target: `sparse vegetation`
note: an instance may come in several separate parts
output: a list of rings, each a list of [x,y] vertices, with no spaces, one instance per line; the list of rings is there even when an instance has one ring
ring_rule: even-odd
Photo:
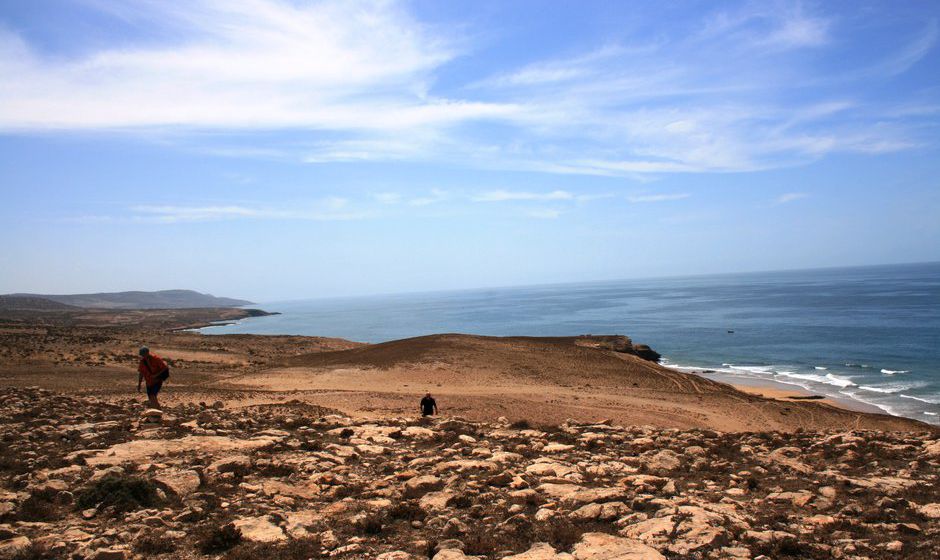
[[[147,555],[165,554],[175,552],[177,548],[176,543],[171,539],[163,535],[148,535],[140,538],[134,543],[134,550],[139,553]]]
[[[59,560],[60,556],[49,549],[49,547],[43,544],[36,543],[32,543],[27,547],[17,552],[9,560]]]
[[[76,496],[76,507],[81,510],[92,508],[110,511],[115,514],[131,511],[145,507],[151,507],[157,504],[159,500],[155,485],[151,481],[137,477],[108,475],[94,482],[80,491]]]
[[[198,540],[198,548],[204,554],[215,554],[227,551],[232,548],[241,543],[243,538],[240,530],[232,523],[220,526],[212,526],[204,527],[200,532]],[[270,556],[265,559],[270,560]]]
[[[21,503],[16,513],[16,519],[20,521],[31,522],[37,522],[52,521],[59,518],[61,515],[60,509],[55,502],[54,495],[49,492],[32,492],[28,498]]]

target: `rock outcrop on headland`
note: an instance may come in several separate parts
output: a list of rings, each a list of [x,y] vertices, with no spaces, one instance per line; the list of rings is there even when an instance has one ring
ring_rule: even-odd
[[[355,420],[300,401],[229,409],[223,403],[179,405],[164,411],[145,411],[133,401],[107,402],[29,388],[0,388],[0,558],[126,559],[131,558],[353,558],[461,560],[467,558],[545,559],[812,558],[940,558],[940,441],[936,432],[817,431],[738,433],[570,422],[552,426],[531,426],[523,422],[472,423],[458,418]]]

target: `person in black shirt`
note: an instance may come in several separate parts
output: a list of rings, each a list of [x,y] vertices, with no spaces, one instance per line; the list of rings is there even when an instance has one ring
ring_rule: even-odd
[[[437,407],[435,399],[431,395],[429,391],[421,401],[420,405],[422,413],[422,416],[428,416],[433,415],[437,413]]]

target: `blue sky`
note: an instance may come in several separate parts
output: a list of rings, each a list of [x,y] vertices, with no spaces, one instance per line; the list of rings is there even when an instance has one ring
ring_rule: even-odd
[[[0,291],[72,292],[183,287],[262,300],[707,273],[940,260],[940,48],[940,5],[936,2],[309,2],[278,0],[124,0],[38,0],[0,3]]]

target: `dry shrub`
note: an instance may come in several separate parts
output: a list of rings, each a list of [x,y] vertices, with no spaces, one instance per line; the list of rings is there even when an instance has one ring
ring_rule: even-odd
[[[214,554],[226,551],[234,547],[242,542],[242,534],[240,529],[230,523],[226,525],[213,527],[206,527],[201,531],[198,540],[198,548],[204,554]]]
[[[130,476],[106,476],[79,491],[76,497],[76,507],[81,510],[91,508],[108,509],[115,514],[131,511],[142,508],[154,507],[159,501],[156,486],[150,481],[141,478]]]
[[[163,535],[156,535],[152,536],[145,536],[138,539],[134,545],[134,550],[139,553],[147,555],[154,555],[175,552],[177,547],[173,540]]]
[[[293,540],[286,543],[245,543],[230,550],[223,556],[221,560],[307,560],[325,556],[318,540],[314,538]]]

